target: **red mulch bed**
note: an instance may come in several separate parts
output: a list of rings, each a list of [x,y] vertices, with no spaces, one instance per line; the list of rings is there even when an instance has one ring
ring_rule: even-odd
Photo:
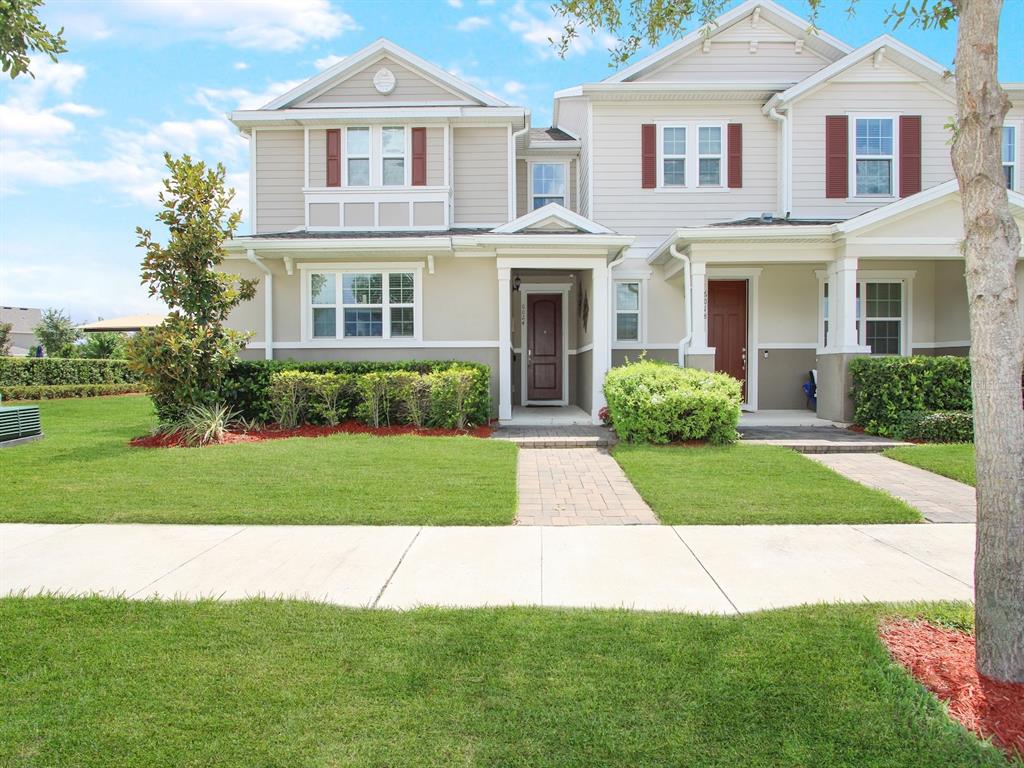
[[[1024,683],[1001,683],[979,675],[975,666],[975,640],[973,636],[954,630],[941,628],[924,621],[893,620],[881,628],[880,635],[894,659],[902,665],[922,684],[948,706],[950,715],[968,729],[983,738],[990,738],[1010,756],[1016,753],[1024,757]]]
[[[255,442],[296,437],[321,437],[340,433],[353,434],[368,434],[385,437],[399,435],[436,436],[468,436],[487,439],[492,434],[493,428],[489,426],[481,426],[463,430],[431,428],[419,428],[409,425],[399,425],[376,428],[357,421],[349,421],[335,426],[308,425],[292,428],[288,428],[272,425],[262,429],[244,432],[228,432],[221,444],[229,444]],[[179,433],[166,433],[137,437],[130,441],[131,446],[149,448],[185,447],[186,445]]]

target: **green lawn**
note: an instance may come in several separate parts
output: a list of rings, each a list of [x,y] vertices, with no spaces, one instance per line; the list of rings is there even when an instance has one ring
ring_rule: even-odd
[[[883,454],[888,457],[947,477],[972,486],[975,486],[975,453],[973,444],[930,444],[908,447],[900,447],[887,450]]]
[[[44,440],[0,450],[0,522],[91,522],[363,524],[511,524],[516,508],[516,447],[505,443],[474,438],[375,437],[363,435],[339,435],[323,438],[299,438],[201,448],[149,449],[129,447],[129,439],[149,432],[156,423],[149,399],[137,396],[48,401],[41,404]]]
[[[790,449],[773,446],[736,445],[725,447],[648,446],[619,444],[612,453],[641,495],[665,524],[763,524],[896,523],[921,521],[918,512],[894,497],[847,479]]]
[[[0,601],[0,712],[0,766],[219,766],[549,766],[559,768],[610,766],[764,767],[1007,768],[1002,754],[952,723],[939,703],[891,662],[876,636],[876,623],[893,608],[860,605],[806,607],[734,617],[531,609],[364,611],[301,602],[163,603],[92,599],[12,598]],[[919,608],[969,622],[970,606],[932,606]]]

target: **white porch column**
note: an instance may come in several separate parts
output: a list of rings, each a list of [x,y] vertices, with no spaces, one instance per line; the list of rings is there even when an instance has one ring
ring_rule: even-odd
[[[860,345],[857,331],[856,290],[858,261],[856,257],[837,257],[829,266],[829,336],[825,353],[863,354],[870,352],[869,348]]]
[[[273,309],[273,274],[268,271],[264,276],[265,304],[265,359],[270,360],[274,359]]]
[[[606,263],[593,267],[591,292],[592,298],[593,339],[592,360],[592,392],[591,415],[593,424],[601,424],[599,412],[606,404],[603,389],[604,378],[610,366],[610,311],[609,302],[610,288],[609,271]]]
[[[499,397],[498,412],[499,420],[507,420],[512,419],[511,354],[510,268],[499,266],[498,271],[499,358],[498,368],[499,382]]]
[[[692,297],[687,297],[689,301],[689,317],[691,333],[691,340],[687,355],[701,355],[714,354],[714,350],[708,347],[707,306],[707,262],[692,262],[691,268],[692,284]]]

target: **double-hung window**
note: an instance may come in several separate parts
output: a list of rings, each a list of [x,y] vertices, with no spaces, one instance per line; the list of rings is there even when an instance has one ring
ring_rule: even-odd
[[[641,283],[637,281],[616,281],[615,286],[615,340],[619,342],[641,342]]]
[[[406,150],[405,129],[401,127],[382,127],[381,132],[381,159],[382,185],[387,186],[404,186],[406,182]]]
[[[416,273],[402,270],[374,271],[317,272],[310,275],[309,293],[313,339],[377,338],[381,339],[412,338],[416,337]]]
[[[718,126],[699,126],[698,131],[698,160],[699,164],[698,181],[698,186],[722,186],[722,128]]]
[[[1002,165],[1007,188],[1011,190],[1015,190],[1018,183],[1017,174],[1018,165],[1017,160],[1017,126],[1008,125],[1003,127],[1002,144]]]
[[[549,204],[554,203],[565,206],[566,202],[566,163],[561,162],[553,163],[539,163],[531,163],[531,198],[532,202],[531,210],[535,210]]]
[[[662,165],[662,186],[686,186],[687,128],[684,126],[663,126],[662,131]]]
[[[346,131],[345,151],[346,161],[346,186],[370,186],[370,127],[349,127]]]
[[[859,345],[871,347],[871,354],[884,355],[898,355],[904,353],[906,340],[906,318],[909,312],[906,296],[906,282],[901,279],[866,279],[857,281],[855,288],[855,328]],[[829,283],[824,281],[822,298],[823,326],[822,343],[827,346],[829,342],[829,320],[830,288]]]
[[[895,195],[894,176],[895,142],[894,130],[895,120],[890,117],[859,117],[854,119],[854,150],[853,154],[855,187],[855,195],[860,196],[890,197]]]

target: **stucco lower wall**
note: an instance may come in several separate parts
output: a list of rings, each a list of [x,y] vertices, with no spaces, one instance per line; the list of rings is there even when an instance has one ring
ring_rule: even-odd
[[[574,356],[577,374],[575,384],[575,398],[573,402],[583,410],[589,413],[591,408],[593,388],[593,353],[591,349]]]
[[[807,407],[806,398],[802,390],[802,385],[809,380],[809,371],[816,368],[816,353],[814,349],[772,349],[759,351],[758,368],[758,408],[771,410],[778,409],[803,409]]]

